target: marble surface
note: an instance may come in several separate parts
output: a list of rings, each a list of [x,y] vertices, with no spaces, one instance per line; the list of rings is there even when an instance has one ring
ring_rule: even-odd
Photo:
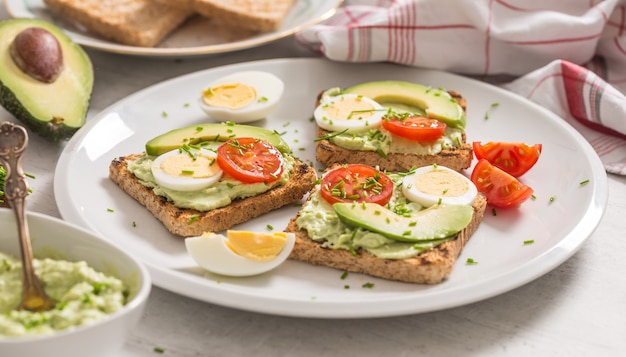
[[[610,197],[605,215],[592,236],[572,258],[545,275],[519,288],[480,302],[442,311],[399,317],[350,320],[307,319],[273,316],[237,310],[197,301],[154,287],[145,313],[137,329],[131,334],[119,356],[227,356],[250,355],[279,356],[305,356],[376,355],[405,356],[420,354],[434,356],[623,356],[626,352],[626,261],[626,219],[626,178],[610,175],[608,180]],[[297,48],[292,37],[265,46],[232,53],[184,59],[160,59],[128,56],[88,50],[94,65],[96,79],[88,120],[113,103],[142,88],[179,75],[226,64],[275,57],[295,57],[308,55]],[[53,175],[56,162],[64,147],[64,143],[52,144],[32,134],[24,164],[25,170],[36,177],[28,182],[36,194],[29,198],[29,209],[60,218],[53,192]],[[0,121],[17,121],[0,107]],[[0,8],[0,19],[9,18],[5,10]]]

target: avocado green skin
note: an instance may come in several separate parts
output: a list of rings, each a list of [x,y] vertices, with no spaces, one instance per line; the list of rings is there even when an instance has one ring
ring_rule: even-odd
[[[192,145],[204,141],[225,141],[232,137],[252,137],[267,141],[283,153],[291,153],[291,149],[278,133],[269,129],[248,125],[220,123],[204,123],[175,129],[160,135],[148,141],[145,146],[147,155],[159,155],[181,147],[185,144]]]
[[[49,84],[48,94],[58,96],[58,101],[72,101],[78,110],[77,115],[71,118],[63,118],[52,115],[48,116],[37,115],[28,102],[20,100],[16,94],[22,88],[8,85],[7,81],[9,74],[16,77],[19,75],[11,72],[15,67],[2,61],[12,61],[8,52],[10,43],[0,42],[0,68],[2,68],[0,75],[0,104],[10,113],[32,131],[51,141],[55,142],[68,139],[79,129],[84,125],[89,107],[89,103],[94,81],[93,67],[90,59],[84,50],[70,39],[61,29],[52,24],[42,20],[36,19],[17,18],[0,21],[0,38],[7,34],[14,32],[15,37],[21,30],[31,27],[40,27],[46,29],[56,37],[62,47],[65,67],[60,76],[69,75],[64,72],[71,70],[79,73],[75,76],[80,78],[81,92],[72,98],[74,88],[56,87],[55,83],[61,83],[58,78],[55,82]],[[66,61],[71,55],[72,63],[78,62],[81,68],[69,68]],[[25,76],[21,72],[20,76]]]
[[[409,107],[416,107],[425,112],[428,117],[440,120],[450,127],[464,129],[466,125],[466,116],[464,110],[446,90],[438,88],[431,88],[420,84],[401,81],[388,80],[386,81],[377,81],[367,82],[343,89],[341,93],[349,93],[358,94],[376,101],[382,105],[393,107],[394,103]]]
[[[470,223],[474,211],[472,206],[466,205],[435,205],[414,213],[409,217],[399,216],[383,206],[373,203],[336,203],[332,206],[340,219],[347,224],[354,227],[360,227],[370,231],[378,233],[388,238],[405,242],[420,242],[443,239],[455,235]]]

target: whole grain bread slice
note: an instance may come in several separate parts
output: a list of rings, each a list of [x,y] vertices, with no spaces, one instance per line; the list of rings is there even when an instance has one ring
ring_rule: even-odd
[[[283,186],[277,186],[266,192],[255,196],[235,200],[228,206],[203,212],[197,210],[177,207],[166,198],[155,194],[152,189],[143,185],[139,180],[128,168],[128,160],[136,160],[141,154],[134,154],[113,159],[109,167],[109,177],[114,182],[124,191],[148,209],[172,234],[183,237],[198,236],[205,232],[216,232],[224,230],[281,207],[298,202],[312,189],[317,178],[315,170],[307,164],[297,159],[287,184]]]
[[[470,167],[473,157],[473,153],[471,145],[466,142],[466,136],[463,134],[461,146],[455,149],[444,149],[439,153],[435,155],[423,155],[408,153],[388,153],[385,158],[378,153],[373,151],[362,151],[346,149],[337,145],[326,139],[318,140],[315,147],[316,160],[328,167],[334,164],[345,164],[358,163],[376,167],[377,166],[382,170],[395,172],[400,171],[407,171],[414,167],[418,167],[436,164],[450,168],[454,170],[459,171]],[[465,112],[467,107],[467,100],[457,91],[448,91]],[[317,137],[322,138],[326,137],[332,133],[319,127],[317,129]],[[321,92],[316,101],[316,107],[319,103],[320,96],[324,92]]]
[[[192,11],[170,6],[153,0],[43,0],[47,7],[53,12],[69,22],[74,23],[107,39],[125,45],[143,47],[155,47],[169,34],[195,13]]]
[[[298,228],[296,221],[298,216],[292,217],[284,231],[296,233],[296,242],[289,259],[306,262],[315,265],[324,266],[350,272],[366,274],[371,276],[408,283],[431,284],[440,283],[449,277],[462,250],[482,221],[487,202],[483,194],[479,194],[473,204],[474,212],[470,223],[461,231],[457,234],[455,239],[447,241],[421,253],[414,258],[399,260],[379,258],[365,251],[357,250],[355,254],[347,250],[324,248],[321,243],[310,239],[306,231]]]
[[[316,143],[315,152],[317,161],[327,166],[331,166],[335,164],[347,164],[358,163],[376,167],[377,166],[382,170],[395,172],[400,171],[407,171],[414,167],[421,167],[435,164],[447,167],[454,170],[459,171],[470,167],[473,156],[472,146],[464,142],[460,148],[454,149],[445,149],[435,155],[423,155],[403,153],[389,153],[383,158],[379,153],[371,151],[362,151],[346,149],[334,144],[328,140],[321,140]],[[317,137],[323,137],[331,133],[318,127],[318,133]]]
[[[201,15],[215,20],[227,26],[261,32],[267,32],[277,30],[282,24],[289,11],[296,0],[232,0],[228,1],[218,0],[154,0],[156,1],[165,4],[188,10],[192,10]]]

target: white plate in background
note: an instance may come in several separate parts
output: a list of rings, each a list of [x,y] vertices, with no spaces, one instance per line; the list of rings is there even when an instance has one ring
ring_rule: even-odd
[[[156,285],[179,294],[208,302],[240,309],[272,314],[303,317],[344,318],[380,317],[418,313],[454,307],[489,298],[520,286],[550,271],[573,255],[598,225],[606,207],[608,186],[605,171],[595,152],[580,134],[554,114],[512,93],[478,81],[447,73],[390,64],[352,64],[305,58],[270,60],[237,64],[205,70],[169,80],[142,90],[112,105],[86,124],[68,143],[59,159],[54,181],[54,191],[62,218],[93,230],[135,255],[146,264]],[[257,277],[231,278],[202,273],[187,254],[182,239],[171,235],[151,214],[108,179],[108,166],[113,158],[143,151],[146,141],[171,129],[208,121],[207,117],[194,103],[206,84],[226,74],[246,70],[259,70],[273,73],[285,81],[285,93],[278,110],[265,120],[255,123],[284,133],[284,137],[301,159],[314,160],[314,122],[310,121],[316,96],[323,89],[348,86],[374,80],[397,79],[460,91],[468,100],[467,141],[519,141],[543,144],[543,152],[537,164],[521,180],[535,189],[536,199],[528,201],[518,209],[498,209],[495,216],[489,207],[482,223],[461,254],[449,279],[440,284],[431,286],[399,283],[352,273],[343,281],[340,271],[290,260],[273,271]],[[281,230],[299,208],[291,206],[267,214],[234,228],[265,231],[267,223]],[[485,114],[496,101],[499,105],[485,120]],[[362,288],[363,283],[374,283],[374,288]],[[478,264],[466,265],[467,258],[475,260]],[[533,238],[534,244],[523,244]]]
[[[68,21],[62,19],[50,12],[42,0],[5,0],[5,5],[8,13],[13,17],[39,18],[50,22],[64,29],[75,42],[83,46],[105,51],[132,55],[157,56],[189,56],[229,52],[258,46],[272,42],[294,34],[299,31],[323,21],[333,15],[344,0],[296,0],[281,26],[275,31],[257,34],[233,32],[199,17],[191,19],[165,39],[158,47],[141,47],[118,44],[102,38],[97,35],[79,28]]]

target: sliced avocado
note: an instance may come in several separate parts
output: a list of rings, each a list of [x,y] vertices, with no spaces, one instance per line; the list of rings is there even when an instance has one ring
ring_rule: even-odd
[[[290,153],[291,149],[278,133],[269,129],[248,125],[243,125],[228,123],[206,123],[175,129],[149,140],[146,144],[146,153],[150,155],[160,155],[166,152],[179,148],[185,144],[195,144],[204,141],[225,141],[232,137],[252,137],[267,141],[283,153]]]
[[[93,68],[89,57],[80,46],[76,44],[59,28],[45,21],[37,19],[17,18],[0,21],[0,104],[33,131],[48,139],[55,141],[69,138],[85,123],[94,81]],[[24,53],[28,53],[32,50],[40,54],[27,56],[21,64],[15,58],[15,40],[18,35],[31,28],[45,29],[39,32],[56,38],[61,56],[47,56],[49,50],[37,51],[38,47],[47,42],[36,35],[30,36],[27,40],[19,42],[26,47]],[[38,67],[46,58],[54,58],[46,62],[62,61],[57,71],[43,80],[35,74],[25,72],[24,67]]]
[[[382,206],[374,203],[336,203],[332,206],[341,220],[347,224],[356,227],[360,227],[380,234],[391,239],[407,242],[419,242],[444,238],[452,236],[460,231],[468,225],[472,218],[473,208],[468,205],[434,205],[428,208],[414,213],[409,217],[401,216]]]
[[[352,93],[361,95],[377,101],[382,106],[402,111],[408,111],[420,114],[425,113],[428,117],[440,120],[450,127],[462,129],[465,128],[466,118],[464,110],[448,92],[442,89],[437,89],[414,83],[401,81],[390,81],[379,81],[367,82],[350,87],[342,90],[341,93]]]

